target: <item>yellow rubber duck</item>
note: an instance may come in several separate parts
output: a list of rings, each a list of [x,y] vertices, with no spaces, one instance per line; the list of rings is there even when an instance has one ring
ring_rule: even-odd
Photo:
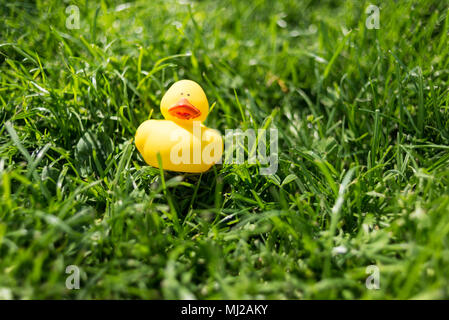
[[[196,82],[189,80],[181,80],[174,83],[165,94],[161,100],[160,109],[165,120],[148,120],[142,123],[137,130],[135,137],[135,144],[147,164],[159,168],[157,154],[160,153],[163,169],[178,172],[200,173],[206,171],[221,159],[223,148],[223,142],[220,133],[216,130],[208,128],[201,123],[207,118],[209,110],[208,100],[202,88]]]

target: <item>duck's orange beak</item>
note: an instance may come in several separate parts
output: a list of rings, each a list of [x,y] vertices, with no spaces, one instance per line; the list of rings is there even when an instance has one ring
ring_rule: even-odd
[[[186,120],[195,118],[201,115],[201,113],[199,109],[198,109],[189,102],[186,98],[182,98],[174,105],[168,109],[169,114],[178,118]]]

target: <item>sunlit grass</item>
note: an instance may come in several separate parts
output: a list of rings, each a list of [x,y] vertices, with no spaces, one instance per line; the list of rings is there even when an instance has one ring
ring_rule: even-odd
[[[102,1],[97,5],[86,1],[5,1],[0,4],[0,201],[0,298],[63,298],[226,299],[397,298],[449,298],[449,168],[449,77],[449,18],[444,1],[381,1],[380,30],[365,28],[367,1],[231,1],[226,5],[217,1],[159,1],[122,2]],[[214,108],[206,124],[223,132],[227,129],[259,129],[270,123],[279,130],[279,168],[275,176],[259,175],[259,166],[248,164],[219,164],[203,175],[164,173],[164,184],[158,169],[147,167],[132,143],[137,126],[147,118],[162,118],[158,107],[163,94],[173,81],[187,77],[201,84]],[[69,290],[65,287],[67,265],[78,265],[81,270],[81,289]],[[76,3],[80,9],[80,30],[67,29],[65,8]],[[369,264],[380,268],[380,290],[366,290],[365,283]]]

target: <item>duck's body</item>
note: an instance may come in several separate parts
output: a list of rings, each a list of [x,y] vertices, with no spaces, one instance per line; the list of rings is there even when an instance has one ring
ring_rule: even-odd
[[[209,107],[207,99],[201,87],[195,82],[188,80],[181,80],[172,85],[162,99],[161,104],[161,110],[165,120],[148,120],[142,123],[137,130],[135,140],[137,148],[142,155],[146,163],[155,167],[159,167],[157,154],[160,153],[163,169],[172,171],[196,173],[204,172],[220,160],[223,149],[223,143],[220,133],[216,130],[207,128],[202,123],[207,117]]]
[[[208,128],[201,124],[196,127],[192,126],[182,126],[172,121],[162,120],[147,120],[140,125],[136,133],[135,140],[137,148],[142,155],[146,163],[155,167],[159,167],[157,155],[159,151],[164,169],[172,171],[198,173],[207,171],[210,167],[220,159],[223,148],[223,144],[221,136],[219,132],[213,129]]]

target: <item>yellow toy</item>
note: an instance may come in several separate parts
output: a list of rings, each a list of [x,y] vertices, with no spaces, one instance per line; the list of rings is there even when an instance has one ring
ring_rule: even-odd
[[[181,80],[172,85],[162,98],[160,108],[165,120],[148,120],[142,123],[137,130],[135,138],[136,147],[142,155],[146,163],[154,167],[159,167],[157,155],[159,152],[162,162],[162,168],[166,170],[195,173],[205,172],[214,164],[220,160],[223,152],[223,142],[220,133],[216,130],[205,127],[202,123],[207,117],[209,110],[208,100],[203,90],[196,82],[189,80]]]

